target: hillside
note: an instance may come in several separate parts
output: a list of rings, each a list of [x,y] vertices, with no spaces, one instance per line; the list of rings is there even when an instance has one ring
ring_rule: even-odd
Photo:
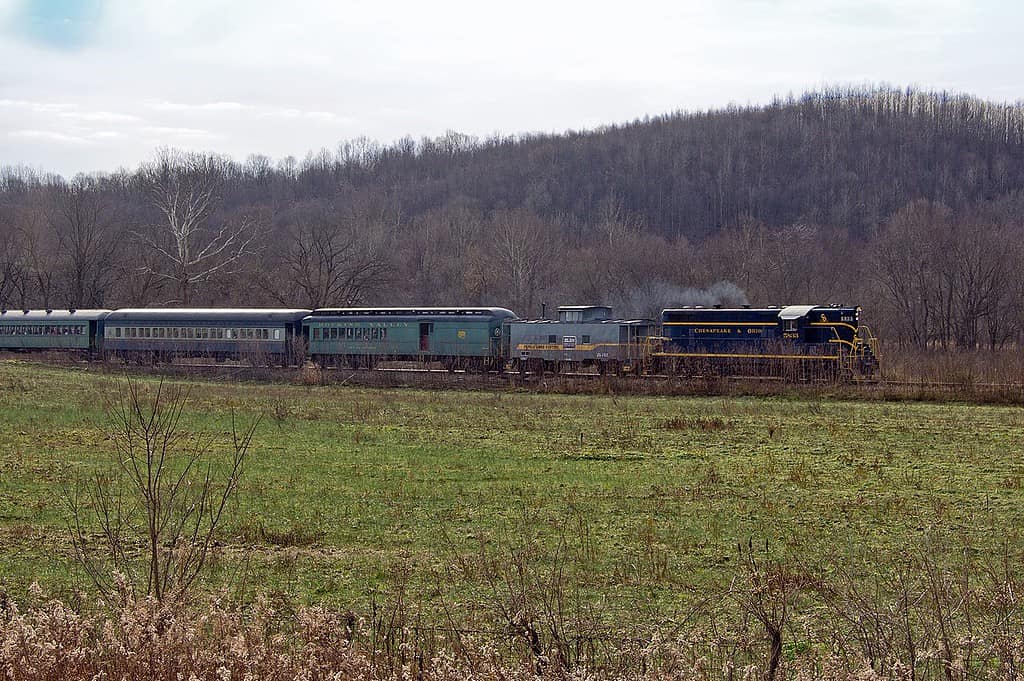
[[[802,221],[864,232],[910,201],[925,198],[957,209],[994,199],[1024,186],[1024,108],[991,104],[971,97],[903,90],[830,90],[774,102],[767,106],[730,108],[702,113],[678,113],[588,132],[480,141],[458,135],[388,148],[350,147],[348,154],[307,159],[298,177],[301,196],[316,197],[333,184],[386,186],[410,213],[416,214],[466,196],[484,210],[522,207],[546,216],[592,225],[600,221],[602,207],[612,203],[658,234],[701,238],[748,215],[773,227]]]
[[[541,304],[608,302],[631,314],[651,314],[664,305],[707,301],[773,303],[841,298],[866,305],[898,342],[1000,345],[1019,337],[1020,280],[1013,253],[998,244],[1019,243],[1024,163],[1024,106],[989,103],[964,95],[881,88],[824,90],[756,106],[660,116],[587,132],[474,139],[459,134],[382,146],[367,140],[350,141],[299,162],[255,156],[239,163],[222,157],[164,150],[135,171],[66,180],[8,168],[0,179],[0,303],[8,307],[173,304],[283,304],[308,306],[368,303],[504,304],[525,315],[538,314]],[[906,323],[908,312],[935,306],[923,322]],[[904,281],[907,268],[943,275]],[[967,280],[979,299],[957,302]],[[974,258],[963,252],[980,244],[997,245]],[[958,253],[955,265],[972,271],[950,272],[949,258]],[[912,262],[892,260],[897,252],[910,252]],[[988,326],[1001,309],[998,329]]]

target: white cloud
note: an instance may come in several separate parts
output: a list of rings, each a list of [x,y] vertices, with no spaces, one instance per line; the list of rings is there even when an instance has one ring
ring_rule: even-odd
[[[39,140],[63,144],[84,145],[92,144],[92,141],[82,137],[48,130],[22,129],[24,130],[13,130],[8,133],[9,137],[20,139]]]
[[[218,112],[222,111],[231,112],[238,112],[251,110],[252,106],[236,102],[209,102],[197,104],[193,104],[181,102],[175,102],[164,100],[147,100],[144,105],[148,108],[159,111],[165,111],[191,113],[198,112]]]
[[[143,134],[152,136],[189,139],[198,139],[215,138],[217,135],[207,130],[192,128],[165,126],[146,126],[139,129]]]
[[[116,122],[127,122],[139,120],[137,116],[129,114],[106,111],[73,111],[63,110],[58,114],[63,118],[84,121],[109,123]]]

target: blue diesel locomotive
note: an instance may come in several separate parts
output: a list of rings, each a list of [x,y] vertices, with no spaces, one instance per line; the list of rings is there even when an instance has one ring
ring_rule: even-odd
[[[870,376],[879,368],[876,344],[869,328],[861,324],[859,307],[794,305],[785,307],[727,309],[694,307],[662,310],[660,346],[651,353],[655,371],[672,374],[746,372],[752,375],[778,375],[790,377],[839,377]]]

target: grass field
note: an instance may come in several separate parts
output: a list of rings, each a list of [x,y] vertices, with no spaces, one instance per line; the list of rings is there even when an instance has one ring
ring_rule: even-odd
[[[1024,549],[1024,411],[1017,407],[792,400],[764,398],[666,398],[429,391],[192,382],[187,427],[225,437],[232,409],[244,420],[263,415],[212,580],[254,592],[281,592],[303,602],[330,602],[362,612],[399,589],[410,602],[473,610],[501,587],[508,574],[486,570],[486,557],[563,567],[587,602],[609,620],[671,619],[734,578],[740,543],[823,574],[840,568],[867,578],[913,552],[927,552],[940,564],[969,552],[983,560]],[[89,371],[5,361],[0,367],[0,587],[18,595],[34,580],[57,595],[88,585],[71,559],[61,491],[90,472],[110,466],[104,407],[125,379]]]

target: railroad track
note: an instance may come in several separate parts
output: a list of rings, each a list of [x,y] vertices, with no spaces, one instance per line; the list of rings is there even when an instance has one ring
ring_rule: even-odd
[[[538,374],[507,371],[501,372],[475,372],[459,369],[453,370],[437,367],[403,367],[343,368],[329,367],[314,369],[331,378],[387,375],[399,377],[403,376],[468,377],[500,381],[505,386],[510,380],[527,384],[561,379],[579,381],[649,382],[680,383],[690,382],[703,385],[710,383],[755,384],[787,386],[827,386],[876,389],[923,389],[955,392],[985,390],[1024,391],[1024,382],[974,382],[970,383],[914,380],[867,379],[839,382],[822,379],[793,380],[777,376],[727,375],[709,375],[679,376],[663,374],[648,374],[615,376],[593,372],[567,372]],[[220,370],[269,371],[295,374],[303,369],[297,367],[275,368],[188,363],[171,365],[178,368]]]
[[[914,399],[929,399],[929,393],[955,398],[1024,404],[1024,382],[961,382],[881,379],[839,383],[824,381],[789,381],[781,377],[736,375],[730,376],[696,376],[684,377],[665,375],[616,376],[587,372],[565,372],[557,374],[539,374],[512,372],[481,373],[422,366],[363,368],[265,367],[229,362],[183,362],[145,366],[92,362],[76,357],[43,357],[4,353],[2,357],[9,360],[50,363],[98,370],[183,377],[193,375],[217,379],[385,387],[413,387],[505,390],[511,387],[530,390],[585,393],[604,392],[673,395],[723,394],[748,391],[766,395],[797,392],[811,394],[822,392],[851,398]]]

